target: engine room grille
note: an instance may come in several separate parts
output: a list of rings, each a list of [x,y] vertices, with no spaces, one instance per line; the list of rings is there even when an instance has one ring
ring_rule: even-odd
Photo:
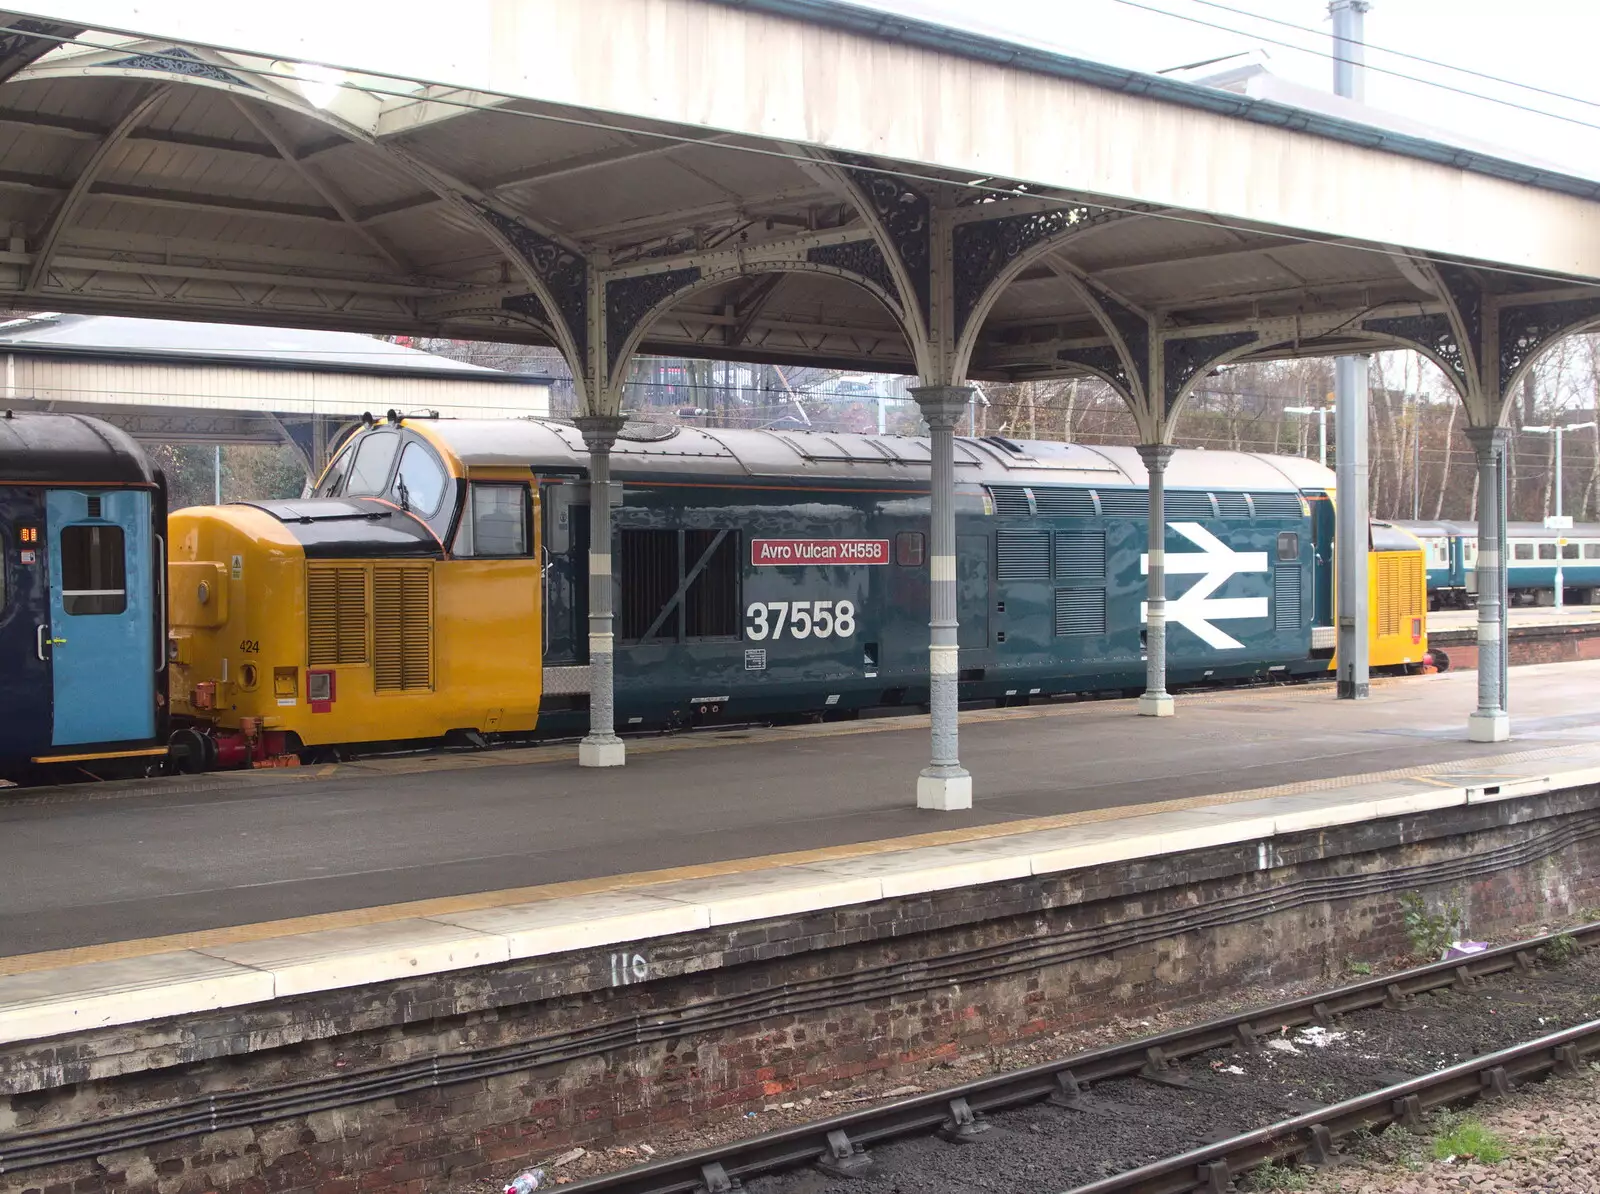
[[[1105,580],[1107,559],[1105,531],[1058,531],[1055,535],[1055,577],[1059,581],[1075,584],[1100,584]]]
[[[1209,493],[1192,491],[1169,491],[1164,494],[1164,512],[1167,518],[1202,519],[1211,519],[1217,516]]]
[[[1304,517],[1304,512],[1300,498],[1296,494],[1281,492],[1255,493],[1250,495],[1257,518],[1291,518],[1298,519]]]
[[[1077,636],[1100,635],[1107,633],[1107,616],[1106,591],[1102,588],[1090,589],[1061,589],[1054,593],[1054,631],[1057,636]]]
[[[374,681],[375,691],[409,691],[431,689],[432,567],[412,566],[375,566],[373,570]]]
[[[1102,512],[1105,517],[1129,517],[1148,518],[1149,510],[1149,497],[1147,491],[1126,489],[1116,490],[1097,490]]]
[[[1038,515],[1045,517],[1067,517],[1096,518],[1095,504],[1089,490],[1060,487],[1034,487],[1032,491]]]
[[[307,592],[308,664],[313,667],[367,663],[367,576],[365,567],[310,565],[307,571]]]
[[[1029,517],[1033,513],[1026,488],[1014,486],[989,486],[988,490],[993,502],[995,514],[1002,517],[1011,516]]]
[[[1050,532],[1041,530],[1002,530],[997,532],[996,548],[997,564],[997,579],[1002,582],[1015,581],[1049,581],[1051,573]]]
[[[1299,564],[1282,564],[1275,569],[1273,606],[1274,628],[1278,630],[1298,630],[1303,623],[1302,573]]]

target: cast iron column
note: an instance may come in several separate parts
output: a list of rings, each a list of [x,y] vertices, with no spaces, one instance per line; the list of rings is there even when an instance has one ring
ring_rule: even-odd
[[[1338,529],[1335,537],[1337,604],[1336,657],[1336,699],[1367,699],[1369,692],[1370,627],[1372,614],[1369,598],[1369,401],[1368,356],[1344,356],[1335,359],[1336,473],[1336,513]]]
[[[625,764],[625,745],[615,732],[613,681],[613,591],[610,451],[625,421],[621,416],[590,415],[574,419],[590,452],[589,638],[590,698],[590,730],[579,746],[579,765],[589,767],[619,766]]]
[[[1146,690],[1139,698],[1137,708],[1139,715],[1157,717],[1173,716],[1175,703],[1166,688],[1166,614],[1164,548],[1165,541],[1164,478],[1165,470],[1174,450],[1171,445],[1160,443],[1138,444],[1138,451],[1147,468],[1149,509],[1148,520],[1146,647],[1147,681]]]
[[[1479,469],[1477,522],[1478,530],[1476,572],[1478,623],[1478,708],[1469,718],[1469,740],[1476,742],[1500,742],[1510,738],[1510,727],[1504,691],[1502,663],[1506,641],[1502,602],[1505,563],[1501,555],[1502,529],[1502,462],[1508,433],[1503,427],[1469,428],[1466,433],[1474,448]]]
[[[953,431],[972,396],[971,388],[959,386],[914,387],[910,391],[931,431],[930,585],[930,676],[931,762],[918,776],[917,807],[944,811],[966,809],[972,806],[972,776],[960,765],[958,751],[958,628],[954,499],[954,464]]]

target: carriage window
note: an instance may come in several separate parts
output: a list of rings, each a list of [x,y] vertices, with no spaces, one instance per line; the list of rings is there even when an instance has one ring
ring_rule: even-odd
[[[1513,546],[1513,555],[1516,560],[1530,560],[1534,559],[1534,545],[1531,543],[1515,543]]]
[[[399,436],[391,431],[366,434],[356,446],[354,459],[341,492],[348,496],[376,496],[384,493],[388,487],[389,477],[399,445]]]
[[[407,444],[402,453],[393,491],[394,498],[402,507],[428,519],[437,513],[447,488],[447,477],[442,465],[436,457],[425,445],[415,441]]]
[[[1579,544],[1575,543],[1562,544],[1562,559],[1580,559]]]
[[[1282,562],[1293,562],[1299,559],[1299,537],[1297,532],[1280,532],[1277,537],[1277,561]]]
[[[1600,543],[1589,543],[1584,545],[1584,558],[1589,559],[1600,559]]]
[[[522,485],[474,483],[470,488],[469,508],[456,535],[454,554],[458,556],[501,557],[526,556],[529,552],[527,487]]]
[[[1538,545],[1539,560],[1553,560],[1557,558],[1556,544],[1552,543],[1542,543]]]
[[[925,562],[925,538],[923,532],[911,531],[898,532],[895,541],[896,563],[902,566],[919,567]]]
[[[62,598],[64,613],[75,616],[120,614],[125,611],[127,603],[123,528],[118,526],[78,525],[63,528],[60,537]]]

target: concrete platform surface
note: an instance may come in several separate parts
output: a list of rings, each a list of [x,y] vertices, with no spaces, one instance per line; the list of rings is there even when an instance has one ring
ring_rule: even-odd
[[[1247,841],[1267,866],[1278,836],[1600,783],[1600,742],[1584,742],[1414,768],[1402,777],[1360,777],[1237,793],[1203,807],[1182,807],[1184,800],[1119,810],[1102,819],[1042,818],[754,861],[752,867],[636,876],[599,885],[565,884],[497,893],[474,900],[418,902],[391,908],[392,918],[327,927],[317,919],[255,926],[255,933],[192,935],[187,942],[151,940],[135,956],[113,957],[91,950],[10,959],[14,971],[0,976],[0,1044],[43,1039],[65,1033],[177,1017],[276,999],[622,943],[629,947],[610,956],[614,985],[644,978],[644,944],[653,938],[964,886],[1037,876]]]
[[[977,780],[975,809],[935,814],[914,808],[914,782],[927,748],[926,718],[703,734],[632,743],[625,769],[580,770],[565,747],[381,759],[330,767],[20,792],[0,801],[0,974],[198,946],[209,949],[296,933],[466,912],[655,882],[678,882],[662,923],[678,924],[679,903],[704,904],[697,882],[733,872],[883,853],[906,839],[955,852],[929,858],[961,883],[1002,876],[1019,864],[1006,852],[989,856],[980,842],[1027,829],[1063,830],[1139,804],[1174,812],[1264,789],[1283,795],[1403,777],[1430,767],[1459,770],[1491,757],[1529,766],[1563,747],[1600,741],[1600,662],[1517,668],[1513,683],[1513,742],[1481,746],[1464,741],[1476,676],[1463,674],[1378,681],[1366,703],[1335,702],[1327,686],[1242,690],[1181,698],[1176,719],[1132,717],[1132,702],[1100,702],[965,714],[961,756]],[[839,901],[898,882],[859,862],[829,877]],[[456,922],[479,932],[554,940],[559,924],[505,925],[481,918]],[[745,916],[736,894],[724,887],[709,915]],[[456,942],[430,944],[431,956],[458,955]]]
[[[1508,626],[1513,631],[1523,628],[1540,627],[1595,625],[1600,628],[1600,606],[1580,605],[1569,605],[1561,608],[1533,606],[1513,606],[1509,613]],[[1427,616],[1428,631],[1452,631],[1474,628],[1478,622],[1476,609],[1430,611]]]

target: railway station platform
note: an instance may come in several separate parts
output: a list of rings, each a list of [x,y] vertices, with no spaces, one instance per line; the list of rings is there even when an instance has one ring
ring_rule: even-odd
[[[10,1114],[0,1117],[0,1160],[30,1188],[94,1177],[113,1187],[147,1162],[215,1188],[289,1164],[336,1177],[358,1152],[378,1191],[481,1173],[684,1115],[736,1115],[778,1095],[931,1065],[997,1040],[1222,994],[1243,982],[1313,977],[1404,948],[1402,894],[1462,909],[1461,934],[1482,937],[1600,904],[1600,661],[1516,669],[1511,743],[1469,744],[1458,726],[1474,689],[1471,673],[1379,680],[1366,703],[1336,703],[1327,685],[1190,694],[1167,723],[1135,718],[1119,700],[966,715],[962,755],[975,777],[975,808],[955,815],[916,810],[910,784],[925,748],[925,718],[705,733],[634,745],[626,770],[580,770],[567,747],[380,759],[334,766],[14,793],[0,808],[0,1065],[14,1080]],[[424,1146],[444,1133],[450,1155]]]
[[[1512,666],[1580,660],[1600,659],[1600,606],[1567,606],[1561,607],[1512,607],[1507,614],[1508,661]],[[1474,669],[1477,665],[1476,610],[1430,611],[1427,621],[1430,648],[1447,656],[1452,670]]]

